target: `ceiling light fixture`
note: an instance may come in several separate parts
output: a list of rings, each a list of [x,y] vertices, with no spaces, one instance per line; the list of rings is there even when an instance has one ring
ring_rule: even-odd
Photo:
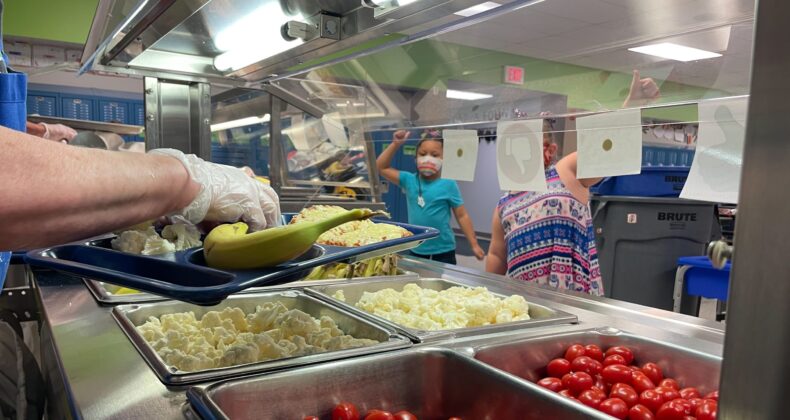
[[[268,122],[270,121],[270,114],[266,114],[260,117],[253,116],[225,122],[210,125],[210,132],[215,132],[235,128],[247,126],[254,124],[258,124]]]
[[[501,4],[494,2],[488,1],[465,9],[464,9],[454,13],[456,15],[467,17],[471,16],[499,7]]]
[[[281,27],[288,21],[303,21],[304,19],[300,14],[288,16],[283,12],[279,2],[269,2],[246,16],[238,20],[218,34],[215,39],[215,45],[219,50],[225,51],[214,58],[214,65],[219,71],[236,70],[293,48],[303,43],[302,39],[288,40],[284,39],[281,33]]]
[[[659,57],[684,62],[693,61],[723,56],[721,54],[677,44],[666,42],[662,43],[643,46],[627,49],[630,51]]]
[[[449,99],[470,100],[478,100],[492,98],[494,95],[467,91],[456,90],[452,89],[448,89],[446,92],[446,97]]]

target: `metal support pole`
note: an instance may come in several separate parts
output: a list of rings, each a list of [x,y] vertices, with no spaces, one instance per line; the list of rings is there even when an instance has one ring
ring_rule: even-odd
[[[197,155],[209,161],[211,152],[211,140],[210,123],[211,109],[210,86],[206,83],[165,80],[146,76],[144,84],[146,143],[146,149],[161,148],[172,148]]]
[[[787,419],[787,398],[790,387],[790,333],[790,304],[786,301],[790,293],[790,260],[787,256],[787,239],[790,235],[790,223],[785,219],[790,212],[790,195],[776,182],[788,178],[790,155],[790,145],[786,123],[790,110],[790,56],[785,45],[790,36],[787,18],[790,14],[790,3],[786,0],[760,0],[757,8],[751,85],[739,203],[735,239],[722,371],[719,419]]]
[[[370,188],[370,201],[375,203],[382,202],[382,198],[381,194],[382,184],[379,178],[379,172],[376,163],[377,156],[375,149],[375,145],[369,134],[365,133],[365,153],[366,163],[368,167],[369,182]]]
[[[282,135],[281,112],[281,99],[273,95],[270,95],[270,142],[269,175],[272,188],[280,195],[283,187],[287,179],[287,163],[285,158]]]

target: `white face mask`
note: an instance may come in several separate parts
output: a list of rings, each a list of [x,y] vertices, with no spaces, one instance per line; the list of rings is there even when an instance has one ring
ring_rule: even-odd
[[[424,176],[429,177],[434,175],[440,171],[442,167],[442,159],[427,155],[423,156],[419,156],[417,159],[417,165],[419,173]]]

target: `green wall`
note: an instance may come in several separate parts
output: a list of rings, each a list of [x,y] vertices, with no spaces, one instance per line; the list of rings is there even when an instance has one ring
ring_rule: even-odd
[[[432,40],[427,40],[400,47],[395,47],[346,63],[337,64],[323,70],[333,76],[353,80],[368,81],[388,85],[408,88],[429,89],[448,80],[457,80],[489,85],[502,85],[504,65],[514,65],[524,67],[526,76],[522,88],[568,96],[568,107],[595,110],[602,106],[611,109],[619,108],[627,94],[632,74],[626,74],[527,57],[518,55]],[[662,98],[658,103],[700,99],[729,95],[725,92],[665,81],[661,86]],[[695,107],[674,107],[655,112],[657,117],[680,120],[697,118]],[[325,57],[308,64],[315,64],[330,57]]]
[[[80,44],[85,43],[95,13],[98,0],[5,0],[3,23],[4,36],[13,36]]]

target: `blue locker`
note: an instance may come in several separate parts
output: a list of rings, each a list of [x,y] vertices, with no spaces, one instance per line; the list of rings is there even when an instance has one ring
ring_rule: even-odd
[[[103,99],[98,102],[99,106],[99,110],[98,117],[99,121],[108,122],[114,122],[124,124],[129,124],[131,119],[129,113],[129,105],[127,102]]]
[[[386,204],[393,220],[401,222],[408,222],[408,214],[406,196],[397,185],[390,184],[387,192],[383,194],[382,198]],[[416,146],[415,142],[410,141],[404,144],[392,160],[392,166],[399,170],[414,172],[416,171],[416,163],[415,158]],[[393,132],[389,130],[385,131],[378,131],[370,133],[371,138],[374,142],[377,156],[381,154],[386,147],[390,144]],[[388,181],[382,179],[384,183]]]
[[[35,114],[43,116],[59,116],[58,102],[58,98],[57,94],[51,93],[29,91],[27,98],[27,115]]]
[[[61,96],[61,116],[65,118],[84,120],[95,120],[95,114],[94,107],[95,103],[94,99],[65,96]]]

